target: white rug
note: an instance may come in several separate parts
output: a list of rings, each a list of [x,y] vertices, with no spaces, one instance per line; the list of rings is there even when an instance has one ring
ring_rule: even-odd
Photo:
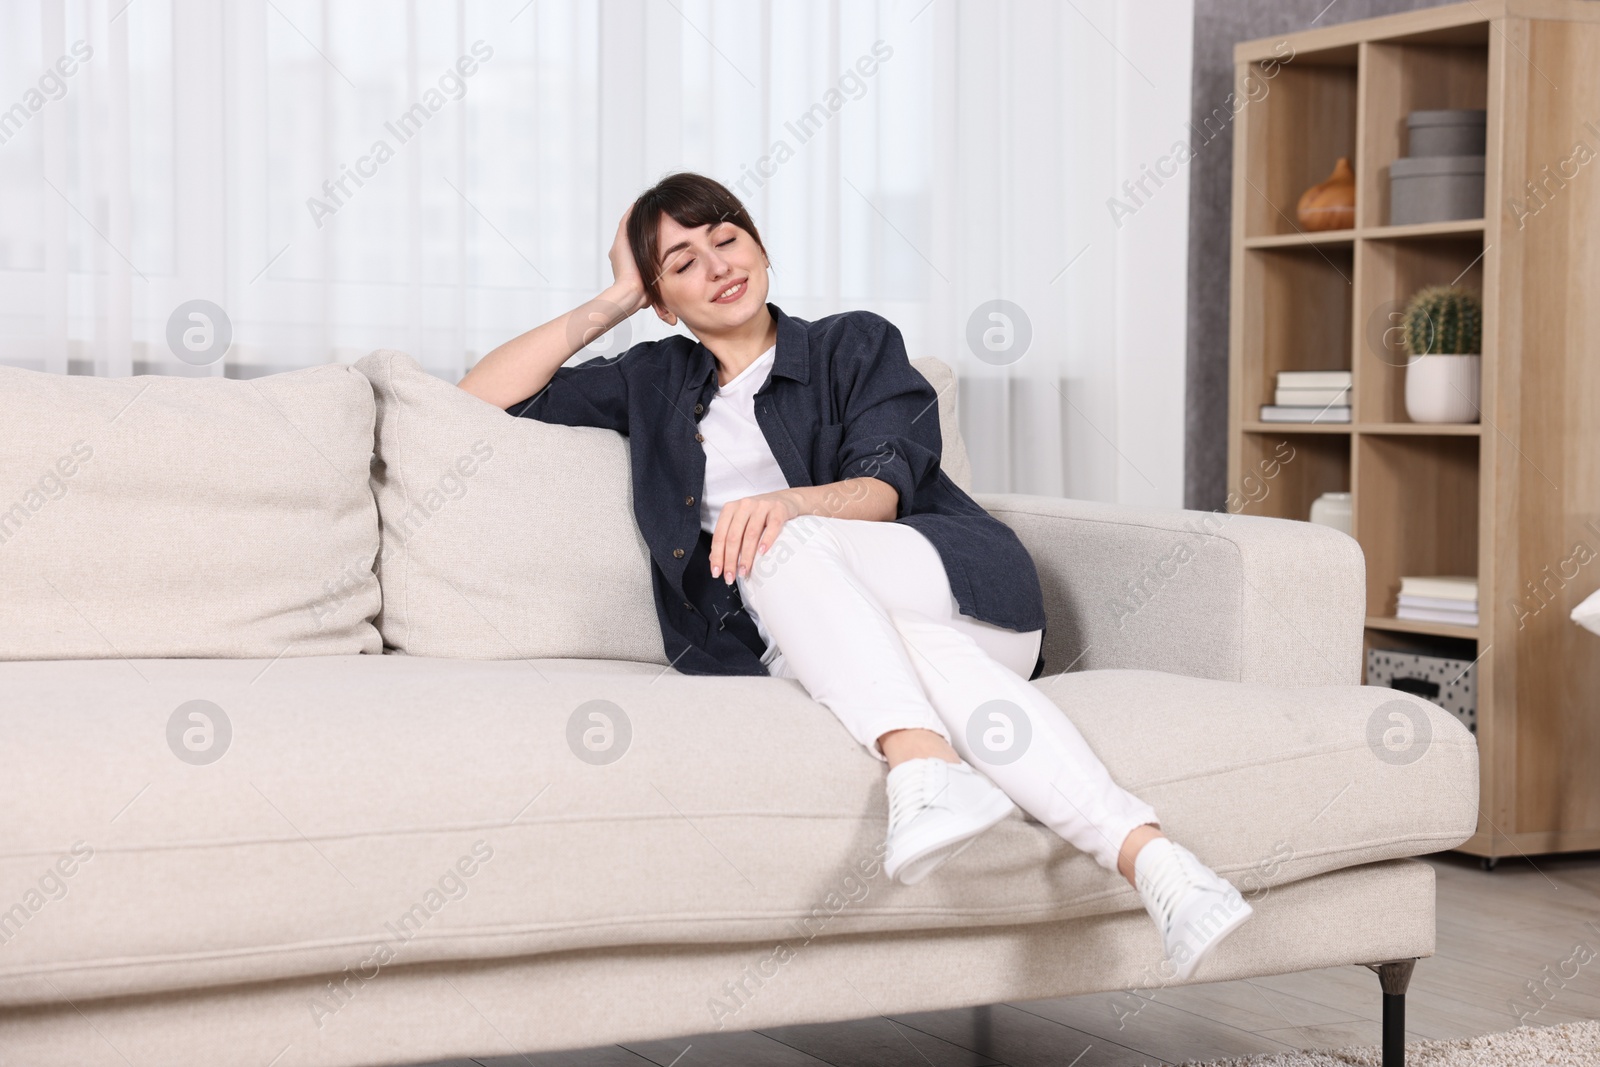
[[[1543,1028],[1528,1027],[1466,1039],[1407,1043],[1405,1060],[1407,1067],[1600,1067],[1600,1022],[1584,1021]],[[1332,1050],[1266,1054],[1242,1059],[1209,1062],[1203,1067],[1381,1067],[1381,1054],[1379,1046],[1361,1046]],[[1196,1061],[1188,1061],[1179,1067],[1201,1067]]]

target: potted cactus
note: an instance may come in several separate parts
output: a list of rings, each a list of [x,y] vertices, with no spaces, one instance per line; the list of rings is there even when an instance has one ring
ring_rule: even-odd
[[[1409,302],[1404,315],[1405,345],[1411,357],[1406,370],[1405,400],[1407,413],[1412,421],[1426,423],[1469,423],[1478,421],[1481,392],[1481,355],[1482,313],[1478,299],[1468,290],[1452,286],[1432,286],[1418,291]]]

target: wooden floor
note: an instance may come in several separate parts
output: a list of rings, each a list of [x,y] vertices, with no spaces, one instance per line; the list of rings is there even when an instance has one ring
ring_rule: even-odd
[[[1175,1063],[1296,1049],[1379,1043],[1381,1002],[1377,976],[1363,967],[1349,966],[1275,977],[1160,990],[1121,1028],[1111,1006],[1115,993],[739,1033],[722,1033],[561,1053],[450,1061],[428,1067],[648,1067],[981,1067],[1092,1067]],[[1437,955],[1418,962],[1407,996],[1408,1040],[1464,1037],[1514,1028],[1521,1021],[1540,1026],[1600,1017],[1600,854],[1503,861],[1490,873],[1469,857],[1447,852],[1425,859],[1436,868],[1438,889]],[[1528,988],[1536,978],[1544,983],[1544,1000],[1533,999]]]

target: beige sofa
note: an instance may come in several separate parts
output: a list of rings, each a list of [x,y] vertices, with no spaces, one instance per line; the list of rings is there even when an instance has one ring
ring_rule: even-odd
[[[371,1065],[523,1052],[1109,990],[1149,993],[1166,982],[1158,937],[1132,889],[1021,813],[1013,816],[919,886],[890,884],[879,865],[886,816],[882,768],[792,679],[682,676],[662,659],[644,548],[631,519],[626,443],[611,432],[518,421],[423,372],[407,355],[380,351],[362,360],[248,381],[63,378],[0,367],[0,718],[9,756],[0,784],[0,1059],[9,1065]],[[1194,976],[1207,982],[1342,964],[1382,964],[1394,1022],[1411,961],[1434,951],[1433,870],[1411,858],[1462,843],[1476,827],[1475,739],[1443,709],[1398,692],[1360,687],[1364,563],[1354,540],[1311,524],[1016,495],[979,495],[980,503],[1017,530],[1038,563],[1049,615],[1042,689],[1071,717],[1120,782],[1154,805],[1168,831],[1241,888],[1257,912]],[[916,361],[941,391],[946,473],[967,480],[948,368]],[[1274,492],[1283,467],[1262,469],[1253,492]]]

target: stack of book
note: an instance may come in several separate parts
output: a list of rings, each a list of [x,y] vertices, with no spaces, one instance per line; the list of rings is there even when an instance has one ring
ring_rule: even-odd
[[[1446,623],[1476,628],[1479,619],[1477,579],[1470,577],[1402,577],[1396,615],[1398,619]]]
[[[1347,370],[1326,371],[1282,371],[1277,374],[1275,402],[1260,408],[1260,422],[1348,423],[1352,420],[1349,395],[1352,384],[1352,373]]]

